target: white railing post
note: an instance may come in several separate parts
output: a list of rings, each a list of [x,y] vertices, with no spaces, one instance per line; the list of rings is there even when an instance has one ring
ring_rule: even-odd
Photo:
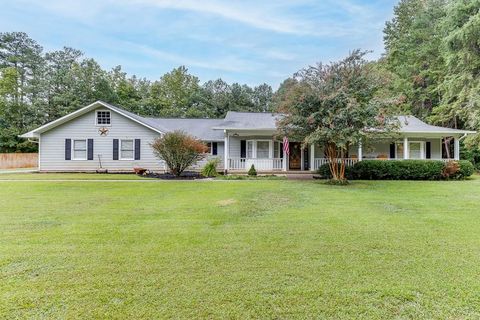
[[[227,173],[228,173],[229,167],[229,142],[227,130],[224,130],[224,172]]]

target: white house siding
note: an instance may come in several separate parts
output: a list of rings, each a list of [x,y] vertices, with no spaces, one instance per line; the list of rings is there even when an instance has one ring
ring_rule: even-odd
[[[217,168],[219,170],[223,170],[224,166],[224,142],[217,142],[217,155],[208,155],[203,159],[199,161],[195,164],[190,167],[189,166],[189,170],[201,170],[209,160],[216,158],[217,158],[221,161],[220,162]],[[205,143],[211,142],[209,141],[205,141]]]
[[[101,155],[102,167],[112,171],[132,171],[134,167],[140,167],[155,171],[164,171],[164,163],[155,157],[149,144],[160,134],[111,110],[111,126],[105,126],[110,130],[106,136],[100,136],[98,129],[102,127],[95,125],[95,111],[92,111],[46,132],[40,135],[40,171],[96,171],[99,167],[98,155]],[[94,139],[94,160],[65,160],[65,139],[78,139]],[[140,160],[113,160],[113,139],[141,139],[141,151]],[[104,110],[101,107],[97,110]]]

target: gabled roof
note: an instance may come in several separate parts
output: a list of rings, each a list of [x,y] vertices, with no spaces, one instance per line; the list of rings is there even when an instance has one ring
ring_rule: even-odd
[[[276,122],[280,114],[268,113],[239,112],[229,111],[226,116],[223,122],[219,125],[212,128],[218,130],[223,129],[233,129],[256,130],[276,130]]]
[[[130,119],[148,128],[161,134],[167,131],[158,126],[153,123],[146,118],[142,117],[130,112],[102,101],[97,101],[76,111],[62,117],[46,124],[22,135],[19,137],[26,138],[36,138],[42,133],[52,129],[58,126],[76,118],[93,110],[99,107],[103,107],[109,109]]]
[[[475,131],[463,130],[441,127],[428,124],[413,116],[398,116],[396,117],[398,120],[400,125],[399,132],[404,133],[426,133],[449,134],[472,134],[476,133]]]

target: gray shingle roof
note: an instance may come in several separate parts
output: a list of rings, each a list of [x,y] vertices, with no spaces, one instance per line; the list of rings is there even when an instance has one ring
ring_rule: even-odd
[[[145,119],[159,128],[164,128],[165,132],[177,130],[182,130],[202,140],[223,141],[224,137],[223,131],[211,129],[223,123],[225,121],[222,119],[195,119],[173,118],[172,119],[166,118],[147,118]]]
[[[239,112],[229,111],[224,119],[190,119],[178,118],[174,119],[166,118],[153,118],[143,117],[118,107],[101,101],[98,101],[92,104],[22,135],[20,136],[26,138],[38,137],[39,134],[72,119],[101,105],[105,106],[138,122],[143,124],[153,130],[163,133],[176,130],[182,130],[202,140],[211,141],[220,141],[224,139],[224,135],[223,130],[227,129],[238,130],[262,130],[269,131],[276,130],[276,122],[282,114],[266,113]],[[446,135],[472,134],[476,131],[460,130],[430,125],[413,116],[396,116],[400,124],[399,132],[408,134],[409,133]]]
[[[400,127],[399,131],[403,133],[446,133],[446,134],[450,133],[454,134],[475,133],[475,131],[461,130],[430,125],[413,116],[399,116],[395,117],[399,120]]]
[[[238,112],[229,111],[226,116],[222,124],[215,127],[217,129],[236,129],[257,130],[261,129],[276,130],[276,121],[280,114],[266,113]]]

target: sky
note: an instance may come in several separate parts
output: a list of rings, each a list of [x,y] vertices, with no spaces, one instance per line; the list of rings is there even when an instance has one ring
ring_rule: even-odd
[[[24,31],[50,52],[66,46],[81,50],[88,57],[94,58],[106,70],[118,65],[128,74],[155,80],[176,67],[184,65],[202,81],[221,78],[230,83],[236,82],[257,85],[265,83],[277,88],[281,82],[303,67],[319,62],[326,63],[343,58],[354,49],[372,50],[368,57],[376,60],[383,52],[383,29],[386,21],[392,19],[394,6],[398,0],[231,0],[63,0],[0,0],[0,32]]]

